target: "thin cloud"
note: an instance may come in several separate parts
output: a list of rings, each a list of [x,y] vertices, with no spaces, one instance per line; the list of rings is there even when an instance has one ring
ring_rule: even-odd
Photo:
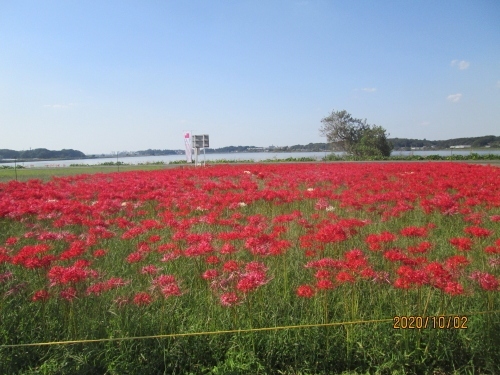
[[[453,60],[451,61],[451,65],[452,67],[456,67],[460,70],[464,70],[466,69],[470,66],[470,62],[464,60],[458,61],[460,60]]]
[[[431,125],[430,124],[430,122],[428,121],[424,121],[420,123],[420,126],[424,126],[423,127]]]
[[[367,92],[374,92],[378,89],[374,88],[363,88],[360,90]]]
[[[447,100],[451,102],[457,102],[461,100],[462,96],[461,92],[456,94],[452,94],[447,97]]]
[[[500,80],[498,81],[497,82],[496,87],[499,88],[500,88]]]

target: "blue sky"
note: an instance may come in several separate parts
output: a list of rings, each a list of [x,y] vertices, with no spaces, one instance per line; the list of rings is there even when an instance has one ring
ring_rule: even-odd
[[[271,1],[49,1],[0,0],[0,148],[22,150],[41,147],[51,149],[74,148],[88,154],[151,149],[183,149],[183,130],[210,135],[210,147],[221,147],[231,145],[278,146],[327,141],[319,133],[320,121],[334,110],[346,110],[355,117],[386,128],[391,137],[419,138],[432,140],[500,134],[500,2],[496,0],[444,1]]]

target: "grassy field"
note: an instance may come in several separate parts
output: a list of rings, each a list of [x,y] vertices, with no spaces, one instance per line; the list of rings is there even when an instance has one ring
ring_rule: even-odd
[[[123,172],[137,170],[158,170],[165,169],[169,165],[128,165],[124,166],[102,166],[68,167],[35,168],[24,168],[15,170],[10,168],[0,169],[0,182],[4,182],[12,180],[16,180],[16,174],[18,181],[27,181],[31,179],[39,179],[43,181],[47,181],[54,177],[59,177],[82,174],[108,173],[119,172]]]
[[[297,374],[368,373],[393,374],[494,374],[500,372],[500,186],[500,168],[445,162],[341,163],[218,165],[205,168],[150,166],[151,170],[133,170],[107,174],[118,167],[93,167],[60,169],[25,170],[24,181],[12,181],[11,170],[0,170],[5,182],[0,184],[0,373],[17,374]],[[30,344],[64,342],[56,345],[31,346]],[[50,180],[53,171],[62,173]]]

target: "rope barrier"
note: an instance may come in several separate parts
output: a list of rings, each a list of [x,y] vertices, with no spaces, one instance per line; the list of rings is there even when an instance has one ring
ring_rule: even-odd
[[[341,322],[323,323],[299,325],[281,326],[271,327],[255,328],[228,330],[180,333],[156,335],[129,337],[94,339],[77,340],[59,341],[23,344],[14,344],[0,345],[0,348],[11,348],[20,347],[43,346],[78,344],[106,342],[132,340],[154,339],[210,335],[229,334],[242,333],[296,329],[320,327],[374,323],[378,323],[394,321],[393,317],[384,319],[372,320],[364,320]],[[493,313],[500,313],[500,309],[493,311],[486,311],[467,314],[452,314],[440,315],[443,316],[460,316],[477,315]]]

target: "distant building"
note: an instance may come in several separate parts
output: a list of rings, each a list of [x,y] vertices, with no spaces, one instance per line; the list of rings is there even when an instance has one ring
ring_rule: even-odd
[[[458,149],[469,148],[472,146],[470,145],[457,145],[455,146],[450,146],[450,149]]]

